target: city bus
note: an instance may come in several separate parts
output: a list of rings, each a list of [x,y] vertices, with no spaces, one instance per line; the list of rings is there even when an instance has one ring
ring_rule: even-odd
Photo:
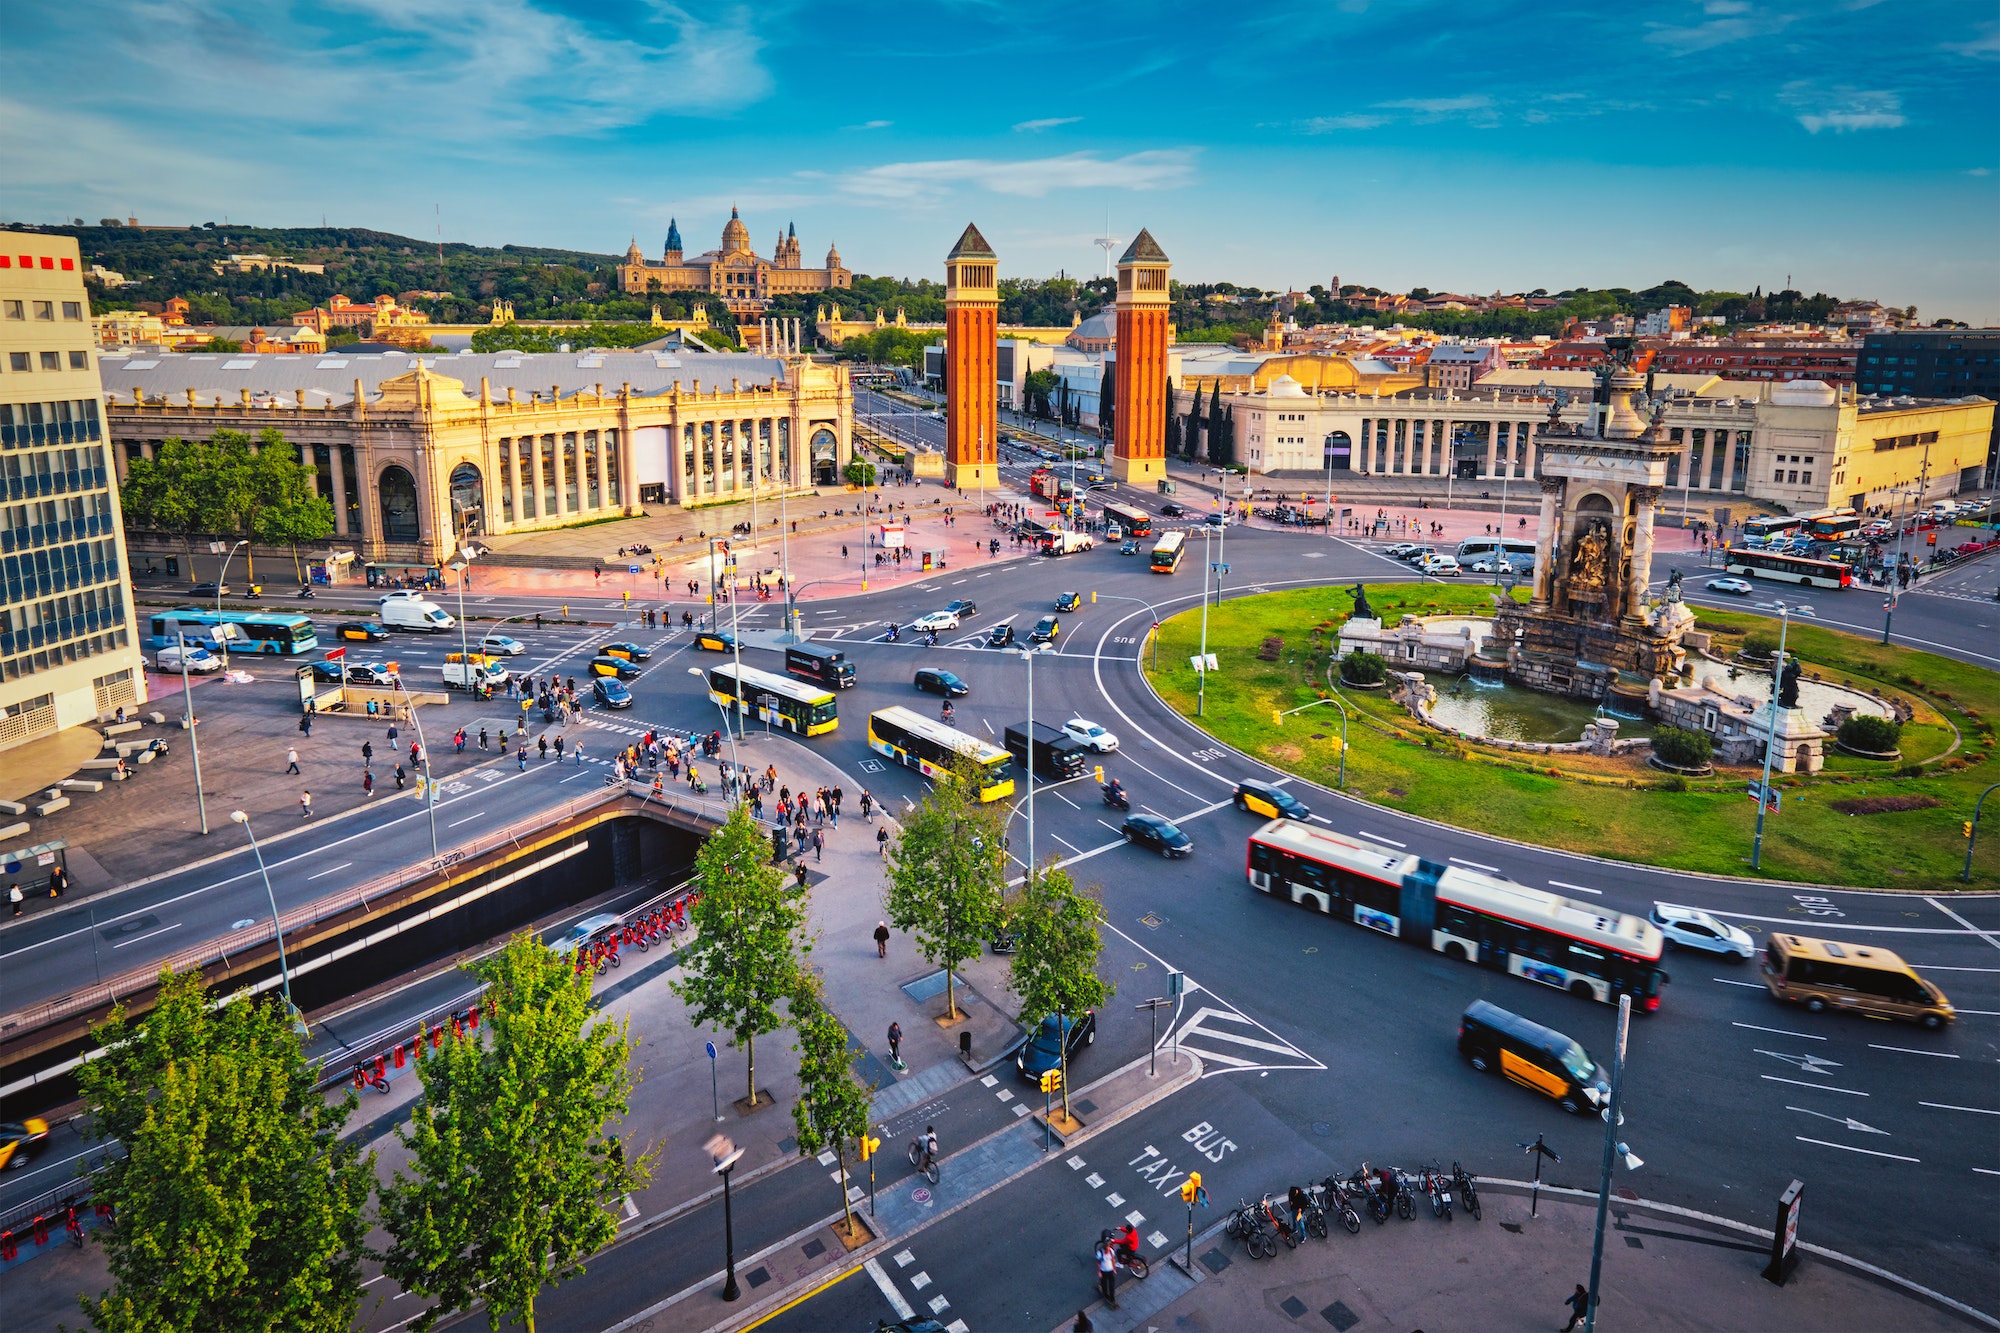
[[[726,662],[710,669],[707,675],[710,699],[722,708],[753,716],[766,723],[808,737],[834,732],[838,724],[836,699],[829,690],[778,674]]]
[[[1161,537],[1152,550],[1150,565],[1152,572],[1159,574],[1172,574],[1177,570],[1185,554],[1186,534],[1182,532],[1170,532]]]
[[[1831,511],[1810,517],[1805,524],[1807,534],[1817,541],[1838,541],[1855,536],[1861,529],[1863,521],[1852,509]]]
[[[250,651],[266,654],[297,655],[315,651],[319,645],[311,620],[304,614],[275,612],[271,613],[225,611],[220,614],[222,623],[239,627]],[[231,651],[243,651],[232,635]]]
[[[1010,752],[903,707],[893,706],[870,714],[868,746],[902,766],[918,770],[933,781],[954,779],[953,764],[962,758],[969,759],[982,770],[980,800],[988,802],[1010,796],[1015,789]]]
[[[1533,567],[1537,544],[1530,540],[1496,538],[1490,535],[1462,540],[1456,550],[1456,558],[1467,567],[1475,560],[1490,559],[1497,548],[1502,551],[1510,566],[1517,571]]]
[[[1268,823],[1249,839],[1246,873],[1250,886],[1399,939],[1423,944],[1453,960],[1469,962],[1609,1004],[1628,992],[1639,1010],[1656,1012],[1665,975],[1659,964],[1665,940],[1651,921],[1574,901],[1495,876],[1427,860],[1418,855],[1368,843],[1282,817]]]
[[[140,645],[147,653],[156,653],[163,648],[185,644],[202,647],[216,654],[228,649],[238,651],[252,651],[241,626],[220,624],[216,612],[196,609],[151,612]]]
[[[1152,535],[1152,516],[1146,512],[1125,504],[1107,503],[1103,506],[1103,515],[1105,523],[1119,525],[1127,538],[1143,538]]]
[[[1752,545],[1761,545],[1775,538],[1783,537],[1798,532],[1803,526],[1805,521],[1801,517],[1788,515],[1777,515],[1748,519],[1742,526],[1743,541]]]
[[[1850,587],[1853,581],[1852,567],[1836,561],[1767,551],[1757,551],[1732,548],[1726,554],[1725,565],[1729,573],[1829,588]]]

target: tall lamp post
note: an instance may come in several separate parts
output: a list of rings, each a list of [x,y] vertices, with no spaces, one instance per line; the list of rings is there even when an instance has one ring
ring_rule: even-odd
[[[1205,686],[1207,667],[1206,641],[1208,629],[1208,584],[1213,562],[1209,561],[1210,531],[1204,530],[1204,584],[1202,600],[1202,616],[1199,655],[1200,660],[1197,666],[1198,685],[1197,702],[1197,717],[1203,716],[1205,705]]]
[[[1031,887],[1035,861],[1035,826],[1034,801],[1035,779],[1035,745],[1033,699],[1033,662],[1037,653],[1048,651],[1047,645],[1031,644],[1014,651],[1027,663],[1027,728],[1029,744],[1026,765],[1026,796],[1024,802],[1027,817],[1028,853],[1026,860],[1027,882]]]
[[[197,795],[200,831],[205,837],[210,831],[206,810],[198,743],[197,722],[193,705],[187,661],[189,644],[178,619],[171,622],[180,662],[183,687],[184,715],[189,737]],[[219,623],[216,627],[220,644],[219,632],[222,628]]]
[[[738,756],[736,731],[730,728],[730,721],[728,709],[718,702],[717,706],[724,722],[724,732],[729,738],[731,749],[732,763],[740,776],[742,770]],[[706,680],[705,669],[698,667],[688,667],[689,675]],[[739,691],[744,688],[741,681],[739,660],[738,675],[736,684]],[[737,730],[742,728],[743,724],[739,717]],[[741,706],[741,694],[739,693],[739,709]]]
[[[253,849],[270,906],[279,958],[282,992],[288,1016],[297,1022],[298,1012],[292,998],[288,965],[284,947],[282,927],[272,887],[261,851],[245,812],[239,809],[231,812],[230,819],[244,828]]]
[[[220,618],[222,613],[221,606],[227,567],[235,552],[248,544],[246,540],[237,540],[224,555],[216,583],[216,605],[217,623],[215,627],[215,638],[221,650],[221,655],[225,671],[228,663],[228,637]]]
[[[417,742],[423,757],[422,772],[417,776],[424,784],[424,796],[434,863],[440,856],[435,813],[436,784],[432,777],[432,754],[423,733],[417,706],[403,682],[399,665],[395,675],[396,688],[401,691],[407,704],[411,723],[417,734]]]
[[[1594,1333],[1596,1311],[1598,1306],[1603,1246],[1611,1182],[1615,1161],[1621,1157],[1627,1170],[1638,1170],[1644,1163],[1632,1153],[1628,1145],[1620,1141],[1622,1085],[1627,1053],[1631,998],[1629,992],[1620,995],[1618,1027],[1610,1099],[1602,1113],[1606,1125],[1584,1333]]]
[[[1158,634],[1161,624],[1159,614],[1152,604],[1146,600],[1130,596],[1093,593],[1093,599],[1108,601],[1112,600],[1132,602],[1146,607],[1152,616],[1153,631],[1152,636],[1152,668],[1157,671]]]
[[[1758,808],[1751,864],[1753,871],[1760,868],[1762,841],[1770,791],[1770,775],[1774,753],[1777,747],[1777,722],[1785,662],[1785,645],[1789,619],[1793,614],[1811,618],[1814,614],[1810,607],[1792,608],[1782,601],[1771,604],[1759,604],[1760,609],[1775,609],[1781,618],[1781,632],[1777,653],[1773,662],[1767,718],[1767,742],[1758,794]]]
[[[448,567],[457,577],[458,593],[458,621],[461,634],[461,664],[465,667],[468,695],[472,692],[472,674],[465,614],[464,595],[469,578],[469,566],[472,561],[485,553],[483,549],[470,545],[463,546],[458,556]]]
[[[1274,713],[1274,724],[1281,725],[1284,717],[1305,711],[1313,707],[1330,704],[1339,708],[1343,719],[1342,727],[1340,757],[1338,769],[1337,788],[1344,790],[1346,756],[1348,745],[1348,715],[1344,705],[1334,698],[1329,697],[1289,710]]]
[[[741,1294],[736,1276],[733,1243],[733,1223],[731,1199],[731,1170],[744,1152],[725,1136],[716,1135],[707,1142],[706,1147],[713,1161],[713,1172],[722,1176],[725,1208],[726,1281],[721,1296],[727,1302],[738,1300]]]

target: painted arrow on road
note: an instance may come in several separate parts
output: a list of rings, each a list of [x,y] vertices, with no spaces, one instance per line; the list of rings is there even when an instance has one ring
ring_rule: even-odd
[[[1862,1132],[1887,1136],[1889,1132],[1877,1129],[1850,1118],[1818,1112],[1807,1108],[1788,1106],[1786,1109],[1803,1113],[1842,1124],[1851,1131]]]
[[[1838,1063],[1808,1054],[1795,1054],[1776,1052],[1753,1047],[1759,1053],[1788,1062],[1807,1072],[1820,1073],[1825,1070],[1843,1067]]]

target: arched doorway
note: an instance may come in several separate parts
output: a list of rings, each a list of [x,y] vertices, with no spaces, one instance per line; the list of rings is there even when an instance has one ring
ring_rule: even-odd
[[[815,486],[829,486],[839,484],[838,467],[838,447],[836,435],[830,429],[820,428],[813,432],[809,442],[813,480]]]
[[[382,472],[378,486],[382,515],[382,536],[384,541],[396,543],[417,543],[420,539],[417,493],[412,474],[400,465],[391,465]]]
[[[1334,471],[1348,471],[1352,469],[1353,446],[1350,435],[1344,431],[1335,431],[1326,436],[1326,448],[1327,466]]]
[[[484,506],[483,479],[479,468],[471,462],[464,462],[450,473],[449,486],[454,530],[462,539],[484,534]]]

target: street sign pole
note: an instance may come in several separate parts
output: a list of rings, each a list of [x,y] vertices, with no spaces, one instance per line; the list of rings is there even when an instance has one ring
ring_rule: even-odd
[[[717,1050],[713,1040],[705,1043],[706,1053],[711,1062],[712,1100],[712,1109],[716,1121],[720,1122],[722,1118],[719,1113],[719,1094],[716,1071]]]

